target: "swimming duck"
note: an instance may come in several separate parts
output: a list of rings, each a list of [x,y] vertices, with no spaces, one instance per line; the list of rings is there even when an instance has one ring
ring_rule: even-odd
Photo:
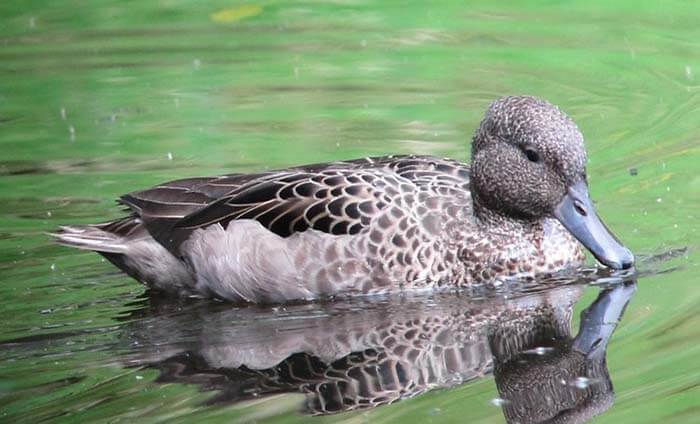
[[[617,270],[632,267],[635,258],[600,221],[588,193],[584,139],[574,121],[554,105],[537,97],[510,96],[492,102],[473,138],[471,164],[429,156],[386,156],[304,166],[259,173],[180,179],[122,196],[119,202],[131,209],[130,216],[102,224],[62,227],[54,236],[64,245],[96,251],[129,275],[158,291],[258,303],[318,298],[346,294],[378,293],[407,289],[469,286],[514,276],[546,274],[584,264],[583,245],[600,263]]]

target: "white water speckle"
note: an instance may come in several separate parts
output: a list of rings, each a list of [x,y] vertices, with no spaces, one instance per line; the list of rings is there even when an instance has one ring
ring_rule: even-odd
[[[691,67],[689,66],[691,65],[686,65],[685,68],[685,75],[688,80],[691,81],[693,80],[693,72]]]
[[[579,389],[584,389],[588,387],[593,381],[590,379],[586,377],[577,377],[574,381],[573,386]]]
[[[498,397],[496,398],[491,399],[490,403],[495,406],[500,407],[503,405],[508,403],[507,399],[499,398]]]
[[[61,107],[60,110],[60,116],[62,120],[66,120],[67,114],[65,107]]]
[[[528,354],[545,355],[545,354],[554,350],[552,347],[535,347],[537,348],[530,349],[523,352],[524,353]]]
[[[657,203],[661,203],[662,202],[662,198],[660,197],[659,196],[656,200]]]
[[[50,270],[53,271],[57,270],[56,269],[56,265],[52,263],[50,266]]]
[[[70,140],[73,141],[75,140],[75,135],[76,131],[75,129],[72,125],[68,127],[69,132],[70,136]]]
[[[52,213],[51,211],[47,211],[47,213],[46,211],[47,217],[52,217]]]
[[[173,154],[171,152],[167,152],[167,156],[166,154],[168,160],[172,161],[173,159]]]
[[[136,380],[142,380],[144,377],[140,375],[137,375],[135,376]]]

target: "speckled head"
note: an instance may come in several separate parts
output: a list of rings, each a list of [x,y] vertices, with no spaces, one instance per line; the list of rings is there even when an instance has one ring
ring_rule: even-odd
[[[573,120],[553,104],[538,98],[526,96],[503,97],[492,103],[473,139],[472,148],[472,169],[471,184],[477,213],[486,213],[519,220],[537,220],[547,217],[555,217],[601,262],[613,268],[629,268],[635,259],[630,251],[620,244],[599,219],[588,194],[585,164],[587,159],[583,136]]]

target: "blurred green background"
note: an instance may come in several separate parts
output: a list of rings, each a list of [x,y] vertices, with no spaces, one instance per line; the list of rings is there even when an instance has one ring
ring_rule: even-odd
[[[123,193],[180,177],[239,172],[390,153],[434,154],[468,161],[470,138],[489,102],[503,95],[527,94],[545,97],[574,117],[587,139],[591,191],[606,222],[642,260],[639,290],[609,348],[608,361],[617,396],[616,404],[597,422],[696,422],[700,409],[700,284],[698,255],[700,220],[700,3],[684,1],[443,1],[271,1],[243,3],[234,1],[36,1],[5,1],[0,4],[0,316],[0,420],[5,422],[74,421],[227,421],[235,419],[300,423],[309,419],[296,415],[298,397],[285,397],[261,406],[207,407],[201,403],[211,395],[189,385],[154,385],[155,371],[138,380],[119,364],[119,355],[129,348],[120,340],[122,327],[141,306],[144,289],[93,254],[56,247],[44,234],[60,224],[96,222],[121,215],[113,200]],[[371,412],[334,416],[329,421],[503,422],[501,410],[488,402],[497,394],[492,378],[450,390],[435,392]],[[686,246],[686,253],[661,264],[643,259]]]

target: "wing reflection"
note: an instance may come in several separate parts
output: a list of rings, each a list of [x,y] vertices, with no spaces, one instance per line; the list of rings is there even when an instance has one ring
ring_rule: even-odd
[[[138,318],[132,315],[127,338],[131,347],[126,359],[128,365],[158,368],[161,374],[157,381],[199,384],[203,389],[218,391],[209,403],[231,403],[278,393],[303,393],[306,397],[304,412],[313,416],[374,407],[391,403],[438,388],[453,387],[494,373],[505,418],[510,422],[581,422],[610,408],[613,400],[613,390],[605,360],[607,344],[636,287],[636,282],[630,281],[601,289],[597,299],[583,311],[578,335],[572,337],[570,326],[574,306],[586,286],[565,285],[534,293],[475,299],[454,294],[300,305],[274,309],[257,307],[233,308],[229,305],[214,305],[210,302],[182,305],[152,303]]]

